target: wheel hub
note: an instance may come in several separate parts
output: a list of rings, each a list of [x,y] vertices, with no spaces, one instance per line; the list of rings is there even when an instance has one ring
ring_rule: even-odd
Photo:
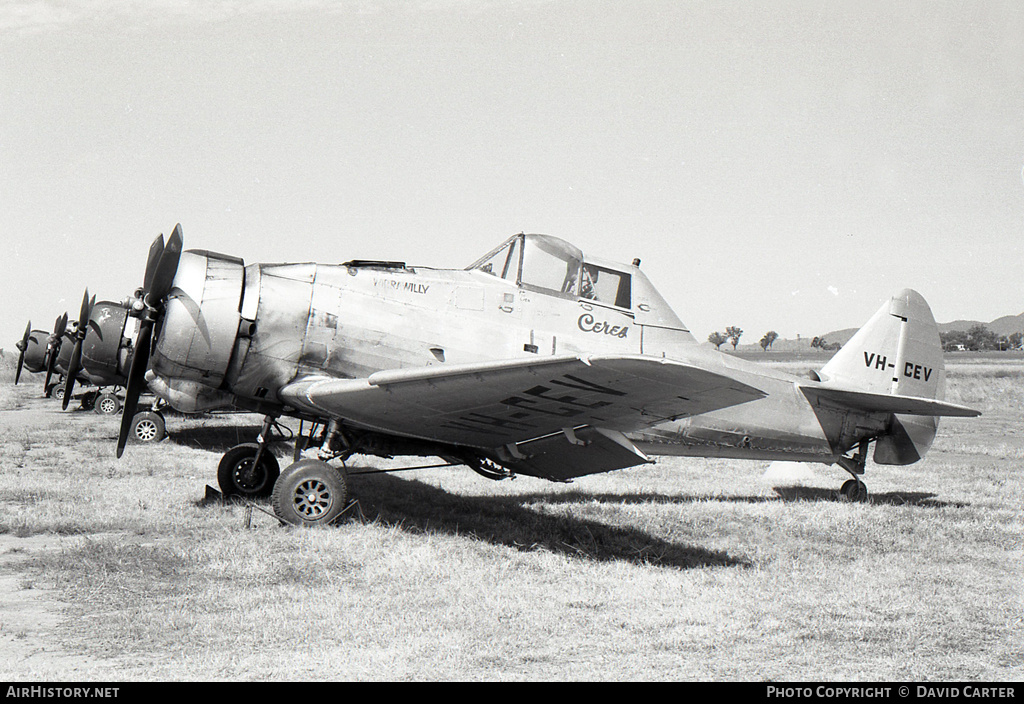
[[[136,435],[138,439],[145,442],[154,439],[157,433],[156,426],[151,420],[140,420],[136,426]]]
[[[259,471],[253,461],[253,458],[245,458],[238,463],[233,474],[236,485],[247,491],[252,491],[258,489],[265,483],[266,477],[266,472]]]
[[[333,500],[329,489],[322,481],[310,479],[301,483],[296,487],[293,497],[296,511],[307,518],[315,519],[325,514],[331,507]]]

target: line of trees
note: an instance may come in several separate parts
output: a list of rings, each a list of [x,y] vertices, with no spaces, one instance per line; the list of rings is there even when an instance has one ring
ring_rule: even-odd
[[[968,331],[954,331],[939,333],[943,350],[1024,350],[1024,332],[1016,332],[1009,335],[999,335],[991,331],[984,325],[973,325]],[[722,332],[712,332],[707,339],[717,349],[729,341],[735,351],[743,332],[738,326],[729,326]],[[823,351],[834,351],[843,347],[839,342],[830,343],[823,337],[813,337],[810,343],[811,348]],[[767,331],[758,343],[765,352],[769,351],[779,336],[775,331]]]
[[[727,342],[731,343],[734,350],[735,350],[743,333],[742,329],[736,326],[729,326],[722,332],[712,332],[708,337],[708,341],[718,349]],[[762,337],[759,343],[763,350],[767,352],[778,338],[778,333],[774,331],[768,331]]]
[[[984,325],[979,324],[972,326],[968,331],[952,331],[940,333],[943,349],[947,351],[956,350],[1011,350],[1024,348],[1024,332],[1016,332],[1009,335],[1000,335],[990,330]]]
[[[731,342],[733,349],[736,349],[739,340],[743,333],[742,329],[736,326],[730,326],[723,332],[713,332],[708,337],[708,341],[718,349],[727,342]]]

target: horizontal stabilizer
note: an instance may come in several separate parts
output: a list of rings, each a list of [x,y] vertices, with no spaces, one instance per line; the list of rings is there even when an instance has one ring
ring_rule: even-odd
[[[820,399],[860,411],[925,416],[975,417],[981,415],[980,411],[967,407],[938,400],[919,397],[894,395],[817,386],[801,386],[801,390],[811,403],[816,404]]]

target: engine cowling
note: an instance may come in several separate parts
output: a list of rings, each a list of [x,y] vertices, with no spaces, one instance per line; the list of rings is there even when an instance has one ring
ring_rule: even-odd
[[[164,313],[157,332],[150,369],[160,376],[192,381],[216,389],[222,385],[234,352],[241,318],[240,312],[245,276],[245,268],[242,259],[206,251],[190,250],[181,254],[171,289],[167,296]]]
[[[125,305],[107,301],[101,301],[92,306],[89,323],[90,329],[83,341],[82,352],[82,368],[99,382],[105,385],[122,383],[130,364],[130,351],[127,347],[126,327],[128,320],[128,309]]]

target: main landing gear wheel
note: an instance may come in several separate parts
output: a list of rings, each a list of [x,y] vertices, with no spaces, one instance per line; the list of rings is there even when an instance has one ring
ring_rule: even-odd
[[[277,459],[268,449],[261,454],[258,467],[253,464],[260,447],[257,443],[248,443],[234,446],[223,455],[218,468],[218,482],[224,497],[239,496],[251,498],[265,498],[271,495],[276,481],[281,473]]]
[[[50,397],[58,401],[62,401],[64,397],[65,393],[65,386],[62,384],[58,384],[51,387]]]
[[[866,485],[858,479],[849,479],[840,487],[840,497],[846,501],[853,502],[866,502],[868,498],[868,491]]]
[[[331,524],[348,505],[349,495],[347,476],[343,469],[334,467],[320,460],[306,459],[295,463],[287,467],[274,485],[272,500],[275,513],[283,522],[303,526],[319,526]]]
[[[157,412],[145,411],[136,414],[133,419],[129,434],[129,438],[137,442],[144,443],[157,442],[163,439],[165,435],[165,424],[163,416]]]
[[[121,403],[117,396],[108,392],[99,395],[95,402],[94,411],[99,414],[104,415],[116,415],[121,409]]]

